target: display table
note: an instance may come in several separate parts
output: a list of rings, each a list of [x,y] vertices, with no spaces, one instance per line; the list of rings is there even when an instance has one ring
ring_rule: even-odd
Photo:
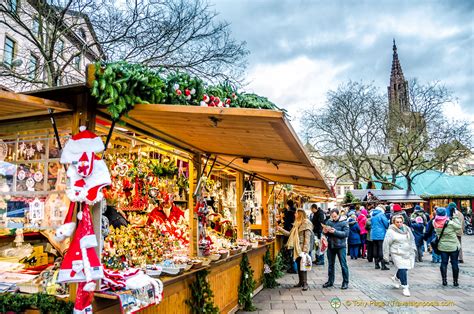
[[[240,253],[212,263],[208,266],[189,271],[181,275],[171,277],[167,276],[160,277],[164,285],[164,296],[162,302],[158,305],[153,305],[140,311],[140,313],[191,313],[190,307],[186,305],[185,300],[192,298],[189,286],[195,279],[195,273],[206,268],[210,272],[208,276],[209,283],[214,294],[214,302],[219,308],[222,313],[232,312],[238,305],[238,290],[241,278],[240,263],[244,253]],[[247,251],[250,265],[254,272],[254,279],[257,284],[257,290],[261,290],[263,275],[263,268],[264,266],[263,257],[267,249],[273,243],[269,243]],[[103,314],[121,313],[120,302],[118,296],[106,293],[96,293],[93,305],[94,312]]]

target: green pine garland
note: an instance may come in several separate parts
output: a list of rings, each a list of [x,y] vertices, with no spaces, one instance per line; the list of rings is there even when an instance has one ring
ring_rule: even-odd
[[[272,261],[270,257],[270,251],[267,249],[263,259],[264,261],[263,280],[263,284],[264,288],[274,288],[278,286],[279,284],[276,280],[275,272],[273,270],[274,263]]]
[[[253,271],[249,263],[248,257],[246,253],[244,253],[240,264],[241,274],[241,280],[239,288],[238,300],[239,306],[240,304],[242,310],[247,311],[255,311],[256,307],[253,304],[253,293],[255,289],[256,282],[253,278]]]
[[[208,270],[204,269],[196,273],[196,279],[190,286],[192,292],[191,295],[192,295],[191,299],[185,300],[186,304],[190,306],[193,314],[209,313],[214,314],[219,313],[219,308],[214,305],[213,298],[213,293],[207,280]]]
[[[67,301],[60,300],[54,296],[42,293],[33,294],[31,295],[15,293],[5,293],[0,295],[0,313],[5,313],[10,311],[19,313],[27,310],[28,309],[38,309],[41,313],[62,314],[67,314],[72,313],[74,307],[74,303]]]

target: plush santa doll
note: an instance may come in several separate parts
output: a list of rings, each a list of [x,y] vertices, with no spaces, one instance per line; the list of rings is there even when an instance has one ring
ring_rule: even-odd
[[[105,147],[100,137],[81,126],[80,132],[72,137],[66,144],[61,156],[61,163],[70,164],[67,171],[68,183],[66,194],[71,202],[65,221],[56,231],[56,238],[60,241],[72,235],[75,225],[73,221],[73,214],[76,206],[81,209],[76,216],[78,222],[77,229],[62,262],[58,276],[58,282],[79,282],[74,313],[92,313],[91,302],[91,292],[95,290],[96,286],[95,280],[103,278],[103,269],[95,249],[98,244],[94,231],[89,206],[103,200],[102,188],[111,184],[110,174],[105,163],[97,154],[103,151]]]

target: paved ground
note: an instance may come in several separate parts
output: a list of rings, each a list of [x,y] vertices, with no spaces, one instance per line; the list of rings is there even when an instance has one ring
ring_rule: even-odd
[[[452,286],[452,276],[449,268],[448,273],[448,286],[444,288],[441,284],[439,265],[430,263],[432,257],[425,252],[424,262],[416,264],[415,268],[409,272],[409,281],[411,297],[402,296],[402,290],[393,288],[389,277],[394,275],[394,269],[393,264],[390,271],[374,270],[374,263],[369,263],[364,259],[348,260],[350,275],[349,290],[340,290],[342,279],[338,262],[336,262],[336,286],[326,289],[322,288],[322,284],[327,280],[327,267],[318,266],[314,267],[308,278],[310,289],[306,291],[291,287],[297,282],[297,275],[288,274],[278,281],[282,284],[277,289],[264,289],[254,297],[254,302],[258,309],[258,313],[402,313],[474,313],[474,299],[472,295],[474,291],[474,236],[463,236],[464,259],[465,263],[460,265],[460,286],[456,288]]]

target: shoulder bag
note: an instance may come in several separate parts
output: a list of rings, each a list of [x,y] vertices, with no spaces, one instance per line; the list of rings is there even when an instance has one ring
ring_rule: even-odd
[[[446,221],[441,232],[440,236],[435,238],[431,243],[431,246],[436,255],[440,255],[440,252],[438,248],[440,240],[443,235],[445,229],[448,224],[448,221]]]

